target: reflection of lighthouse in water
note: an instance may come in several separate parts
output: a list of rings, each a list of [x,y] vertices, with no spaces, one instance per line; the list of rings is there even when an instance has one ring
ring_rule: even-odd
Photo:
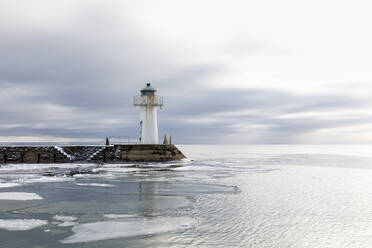
[[[140,106],[140,144],[158,144],[158,137],[157,114],[157,107],[163,107],[163,98],[155,95],[156,90],[148,83],[146,87],[141,90],[141,96],[136,96],[134,99],[134,106]]]
[[[142,216],[152,216],[152,214],[158,210],[157,207],[157,202],[161,200],[162,199],[159,199],[158,187],[157,182],[139,182],[139,199],[140,203],[139,210]]]

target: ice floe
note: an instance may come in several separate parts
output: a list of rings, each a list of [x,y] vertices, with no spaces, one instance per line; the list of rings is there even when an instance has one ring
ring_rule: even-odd
[[[74,178],[62,176],[63,177],[54,177],[45,176],[41,177],[27,178],[22,178],[16,181],[19,183],[25,184],[40,183],[57,182],[65,182],[72,181],[76,180]]]
[[[69,222],[76,221],[77,219],[77,217],[71,216],[67,216],[57,215],[53,217],[53,219],[58,221]]]
[[[21,184],[15,183],[1,183],[0,181],[0,188],[7,188],[21,186]]]
[[[144,235],[150,235],[185,229],[192,227],[196,222],[196,220],[188,217],[159,217],[152,219],[136,219],[124,221],[105,221],[83,224],[79,224],[73,227],[72,230],[75,234],[62,240],[61,243],[78,243],[120,238]]]
[[[42,197],[35,193],[17,192],[0,192],[0,200],[16,200],[20,201],[31,200],[39,200],[43,199]]]
[[[73,226],[77,224],[77,222],[65,222],[57,224],[57,226],[62,227],[66,227]]]
[[[67,216],[57,215],[53,217],[54,220],[62,222],[63,223],[56,222],[52,222],[52,224],[54,224],[60,227],[66,227],[73,226],[77,224],[77,222],[75,222],[77,219],[77,217],[71,216]]]
[[[96,168],[91,171],[98,173],[96,172],[104,172],[121,173],[126,173],[135,172],[143,170],[144,169],[139,168],[135,168],[125,167],[121,166],[123,167],[108,167]]]
[[[18,171],[16,172],[23,171],[36,171],[48,169],[52,168],[53,169],[59,168],[64,169],[80,167],[90,167],[93,165],[86,164],[82,164],[66,163],[60,164],[53,163],[49,164],[7,164],[4,166],[0,167],[0,171],[5,171],[3,172],[12,171]]]
[[[123,214],[105,214],[104,217],[108,219],[114,219],[129,218],[137,217],[139,215]]]
[[[71,177],[64,177],[66,176],[60,177],[54,177],[34,175],[26,175],[22,174],[16,175],[11,174],[6,177],[7,181],[0,181],[0,189],[3,188],[8,188],[21,186],[29,184],[40,183],[50,183],[65,182],[74,181],[75,179]]]
[[[115,187],[115,186],[111,184],[97,183],[76,183],[76,185],[81,186],[88,186],[103,187]]]
[[[0,219],[0,229],[5,229],[9,231],[21,231],[33,229],[44,225],[48,224],[48,221],[44,220],[34,219],[9,219],[3,220],[5,219]]]

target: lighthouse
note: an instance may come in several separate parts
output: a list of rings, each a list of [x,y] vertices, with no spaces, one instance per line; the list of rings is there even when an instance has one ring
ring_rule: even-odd
[[[140,91],[142,95],[134,97],[134,106],[140,106],[140,136],[139,140],[141,144],[158,144],[158,136],[157,113],[157,109],[158,107],[162,108],[163,104],[163,98],[156,95],[156,89],[152,88],[150,83],[148,83],[145,88]]]

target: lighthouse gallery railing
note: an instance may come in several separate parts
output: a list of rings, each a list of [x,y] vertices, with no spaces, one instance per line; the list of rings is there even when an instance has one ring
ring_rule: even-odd
[[[152,96],[148,97],[138,96],[134,96],[133,103],[136,106],[158,106],[162,107],[163,105],[163,97],[159,96]]]

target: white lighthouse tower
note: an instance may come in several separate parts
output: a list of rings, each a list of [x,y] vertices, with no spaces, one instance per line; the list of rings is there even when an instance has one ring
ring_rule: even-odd
[[[158,136],[157,113],[157,107],[163,107],[163,98],[155,95],[156,91],[153,87],[152,89],[150,82],[140,91],[142,96],[134,96],[134,106],[140,106],[140,137],[139,139],[141,144],[158,144]]]

